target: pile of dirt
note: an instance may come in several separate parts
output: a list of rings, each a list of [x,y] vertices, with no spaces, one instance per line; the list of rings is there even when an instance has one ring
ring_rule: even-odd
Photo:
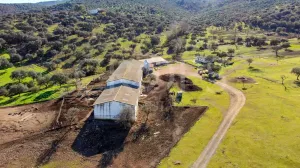
[[[203,89],[193,84],[192,80],[189,79],[183,75],[177,74],[167,74],[159,76],[160,79],[166,82],[172,82],[177,83],[181,90],[182,89],[184,91],[188,91],[186,92],[193,91],[202,91]]]
[[[256,83],[256,82],[253,78],[242,76],[238,77],[237,77],[230,79],[230,82],[237,83]]]

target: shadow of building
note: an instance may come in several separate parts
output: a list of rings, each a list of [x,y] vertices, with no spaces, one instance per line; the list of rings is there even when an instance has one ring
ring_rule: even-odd
[[[116,154],[122,151],[123,145],[126,138],[129,132],[130,128],[125,128],[122,124],[112,121],[94,120],[92,114],[85,124],[76,138],[72,145],[72,149],[78,153],[84,156],[88,157],[93,156],[99,154],[104,154],[104,153],[108,154],[107,152]]]

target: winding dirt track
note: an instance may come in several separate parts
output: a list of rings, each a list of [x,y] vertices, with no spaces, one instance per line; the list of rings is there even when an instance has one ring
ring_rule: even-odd
[[[229,93],[230,97],[230,105],[224,118],[218,129],[213,136],[199,157],[196,161],[193,166],[193,168],[205,168],[216,151],[218,147],[232,123],[235,118],[244,105],[246,100],[245,96],[244,95],[241,91],[235,88],[230,86],[224,82],[217,82],[216,84],[223,88],[225,91]]]
[[[232,70],[223,75],[223,80],[219,82],[215,83],[224,89],[225,91],[229,93],[230,97],[230,105],[227,111],[224,116],[224,118],[218,129],[213,136],[199,157],[196,161],[193,166],[193,168],[205,168],[216,151],[218,147],[232,123],[235,118],[244,105],[246,100],[246,99],[243,93],[239,90],[233,87],[232,87],[226,83],[225,77],[237,69],[232,69]],[[191,76],[200,77],[195,68],[191,66],[184,63],[176,63],[178,64],[169,65],[157,71],[154,73],[158,76],[165,74],[175,73],[180,74],[187,76]]]

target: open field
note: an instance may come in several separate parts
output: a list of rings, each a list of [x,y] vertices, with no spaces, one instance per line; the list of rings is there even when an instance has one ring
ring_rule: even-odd
[[[194,84],[202,88],[204,91],[188,92],[184,92],[182,101],[175,106],[187,106],[185,105],[194,106],[208,106],[209,110],[202,116],[190,130],[188,133],[186,133],[176,146],[172,150],[168,157],[162,160],[159,167],[173,167],[175,162],[178,161],[182,164],[175,166],[177,167],[187,167],[191,166],[198,157],[201,152],[214,133],[217,129],[223,117],[223,113],[225,113],[229,105],[229,95],[224,91],[220,96],[215,93],[223,90],[218,86],[202,80],[195,69],[187,64],[179,63],[163,67],[154,73],[157,75],[168,74],[175,74],[189,75],[188,78],[192,80]],[[179,90],[179,89],[176,85],[170,90],[175,92]]]
[[[210,163],[208,167],[249,167],[250,164],[253,167],[299,167],[300,163],[298,158],[300,149],[298,144],[300,140],[298,134],[300,118],[299,104],[300,94],[299,86],[295,85],[296,76],[290,73],[292,68],[300,65],[300,57],[280,60],[278,65],[274,59],[254,59],[253,67],[255,71],[249,69],[247,64],[241,64],[242,67],[232,72],[228,78],[232,78],[240,76],[245,76],[253,79],[257,82],[253,84],[245,84],[247,89],[243,91],[247,98],[246,104],[237,117]],[[281,75],[285,75],[287,78],[284,82],[287,88],[286,92],[284,87],[281,83]],[[234,86],[241,89],[243,87],[241,83],[230,83]]]

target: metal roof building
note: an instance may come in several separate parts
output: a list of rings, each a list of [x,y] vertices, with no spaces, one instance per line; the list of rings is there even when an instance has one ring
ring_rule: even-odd
[[[126,61],[128,60],[124,61],[119,65],[119,66],[109,78],[107,81],[107,87],[115,87],[123,85],[136,88],[139,88],[141,84],[143,73],[142,71],[143,63],[139,61],[134,60]]]
[[[97,99],[94,104],[94,119],[103,119],[118,120],[122,112],[125,108],[129,108],[134,114],[134,121],[137,117],[138,105],[138,101],[140,93],[140,87],[142,79],[143,73],[142,71],[143,63],[139,61],[133,60],[123,61],[116,70],[112,74],[107,81],[107,87]]]
[[[140,60],[141,62],[145,62],[146,61],[150,64],[154,64],[152,65],[157,66],[166,64],[170,63],[168,61],[161,57],[152,57],[152,58]]]
[[[119,86],[119,87],[107,89],[102,92],[102,93],[97,99],[94,103],[94,105],[100,104],[108,102],[115,101],[131,105],[135,105],[138,99],[140,92],[139,94],[139,89],[135,89],[130,87],[123,86]]]

